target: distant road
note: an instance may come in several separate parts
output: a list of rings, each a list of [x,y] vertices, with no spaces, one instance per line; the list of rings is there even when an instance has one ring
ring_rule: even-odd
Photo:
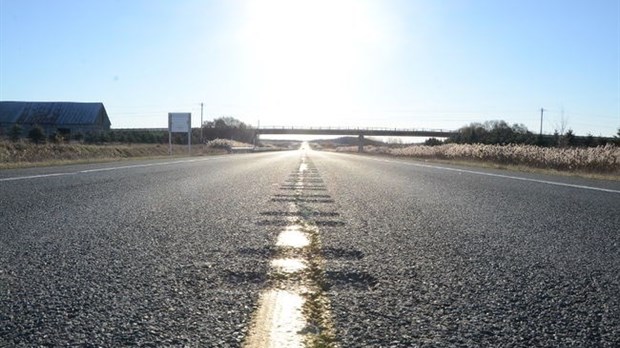
[[[322,191],[308,191],[306,206],[320,230],[330,297],[337,337],[342,347],[483,346],[537,346],[614,347],[620,340],[620,183],[468,168],[385,158],[315,152],[307,153],[325,185]],[[265,289],[274,240],[286,218],[289,174],[300,166],[300,151],[70,166],[0,171],[0,347],[61,346],[163,346],[239,347],[246,334],[260,290]]]

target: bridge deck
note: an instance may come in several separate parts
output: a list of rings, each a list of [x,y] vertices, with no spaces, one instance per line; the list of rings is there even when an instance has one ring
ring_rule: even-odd
[[[345,136],[349,135],[354,136],[410,136],[433,137],[448,137],[457,133],[454,131],[435,129],[399,129],[377,128],[338,128],[308,127],[304,128],[292,127],[262,127],[256,130],[257,134],[279,134],[306,135],[338,135]]]

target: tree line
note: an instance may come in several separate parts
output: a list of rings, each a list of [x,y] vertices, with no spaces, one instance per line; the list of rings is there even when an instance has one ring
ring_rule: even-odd
[[[530,132],[524,124],[517,124],[509,125],[506,121],[496,120],[482,123],[472,123],[459,129],[456,133],[443,141],[435,138],[426,139],[425,145],[440,145],[446,143],[469,144],[525,144],[549,147],[565,147],[572,146],[593,147],[613,143],[620,146],[620,127],[613,138],[597,137],[590,134],[586,136],[576,136],[571,129],[562,134],[557,131],[552,135],[540,135]],[[122,129],[96,133],[76,133],[71,135],[56,133],[46,136],[42,127],[36,125],[29,130],[27,137],[30,141],[37,144],[48,142],[60,143],[72,140],[89,144],[102,143],[168,143],[168,130]],[[194,128],[191,133],[192,143],[197,144],[217,139],[227,139],[252,144],[255,139],[255,129],[233,117],[225,116],[205,122],[202,126],[202,133],[200,128]],[[9,140],[14,141],[19,141],[22,135],[22,128],[18,125],[14,125],[8,132]],[[171,141],[175,144],[187,144],[187,134],[173,133]]]
[[[90,144],[115,143],[141,143],[164,144],[169,142],[169,135],[167,130],[150,129],[123,129],[95,132],[64,134],[56,132],[48,136],[40,125],[35,125],[26,133],[26,138],[35,144],[48,143],[60,143],[72,141]],[[202,124],[202,141],[205,142],[216,139],[228,139],[248,143],[254,143],[255,130],[250,126],[232,117],[220,117]],[[16,123],[8,131],[8,139],[14,142],[20,141],[23,136],[23,128]],[[187,134],[173,133],[171,141],[175,144],[188,144]],[[192,143],[197,144],[201,143],[201,128],[193,128],[191,132]]]
[[[522,124],[516,124],[510,125],[506,122],[501,120],[495,120],[482,123],[472,123],[459,129],[456,133],[443,141],[433,138],[429,139],[424,143],[427,145],[438,145],[446,143],[469,144],[491,144],[496,145],[519,144],[537,145],[547,147],[567,147],[572,146],[593,147],[605,145],[609,143],[614,143],[620,146],[620,128],[615,138],[600,137],[596,137],[590,134],[586,136],[576,136],[571,128],[561,135],[556,129],[553,135],[543,135],[535,134],[528,130],[526,126]]]

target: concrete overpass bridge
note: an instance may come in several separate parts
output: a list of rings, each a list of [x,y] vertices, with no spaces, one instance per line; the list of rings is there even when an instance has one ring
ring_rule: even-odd
[[[363,152],[364,136],[396,136],[419,137],[427,137],[446,138],[457,133],[456,131],[437,129],[410,129],[388,128],[367,128],[357,127],[359,128],[349,127],[345,128],[341,127],[294,127],[268,126],[255,129],[256,137],[262,134],[283,135],[324,135],[347,136],[357,136],[359,140],[358,147],[358,152]]]

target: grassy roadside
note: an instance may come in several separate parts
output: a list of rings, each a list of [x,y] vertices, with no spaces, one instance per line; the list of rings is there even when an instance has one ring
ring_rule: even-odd
[[[108,144],[102,145],[80,144],[34,144],[22,142],[14,143],[0,141],[0,169],[5,169],[35,167],[74,164],[107,162],[123,160],[169,158],[169,149],[167,144]],[[194,145],[192,149],[192,156],[218,155],[228,153],[225,149],[200,145]],[[188,155],[188,148],[184,145],[173,145],[172,156],[181,157]]]
[[[522,172],[587,178],[616,181],[620,181],[620,148],[611,146],[587,149],[577,148],[560,149],[550,148],[539,148],[532,146],[463,145],[462,145],[449,144],[435,147],[425,146],[414,146],[402,148],[372,147],[365,148],[364,155],[375,156],[383,156],[427,163],[463,165],[461,166],[517,171]],[[334,150],[338,152],[357,153],[357,147],[341,147]]]
[[[620,173],[599,173],[576,171],[564,171],[560,170],[531,167],[520,165],[501,164],[490,162],[470,160],[469,161],[461,160],[431,159],[409,158],[404,158],[400,157],[400,159],[407,159],[418,162],[427,163],[438,164],[455,165],[475,168],[494,169],[539,174],[572,177],[577,177],[591,179],[615,181],[620,181]]]

